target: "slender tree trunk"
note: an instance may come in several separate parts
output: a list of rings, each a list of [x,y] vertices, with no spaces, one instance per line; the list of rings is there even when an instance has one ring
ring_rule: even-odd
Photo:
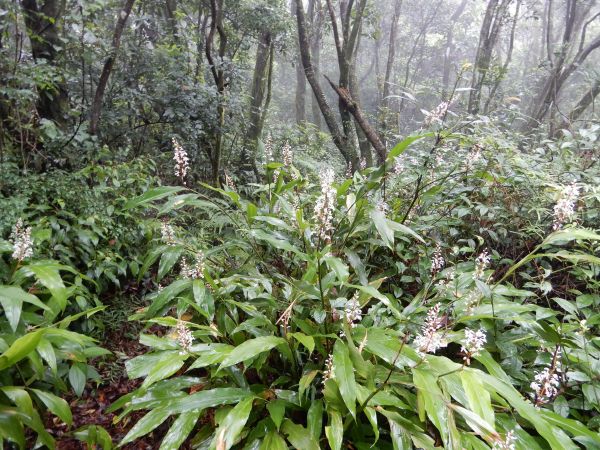
[[[454,41],[454,30],[458,20],[463,13],[469,0],[463,0],[459,6],[451,16],[446,34],[446,40],[444,56],[443,75],[442,83],[443,89],[442,98],[447,99],[449,92],[450,78],[451,64],[454,59],[454,52],[455,48]]]
[[[304,10],[301,0],[294,0],[296,8],[296,15],[299,39],[299,48],[303,66],[306,77],[312,89],[326,124],[332,136],[332,140],[341,153],[347,163],[356,164],[356,156],[347,142],[346,136],[342,133],[336,119],[333,111],[327,100],[315,73],[310,52],[306,19]]]
[[[600,79],[597,79],[589,90],[584,93],[584,94],[565,118],[564,116],[562,123],[556,127],[555,136],[557,136],[559,131],[568,128],[581,117],[584,112],[592,105],[593,105],[597,96],[600,95]]]
[[[299,52],[294,54],[294,64],[296,76],[295,108],[296,123],[299,125],[303,125],[306,121],[306,80],[303,69],[301,58]],[[294,6],[294,2],[291,2],[290,6],[293,14]]]
[[[323,14],[321,2],[320,0],[309,0],[309,15],[311,26],[311,40],[310,40],[312,60],[317,79],[320,77],[320,57],[322,36],[323,20]],[[322,127],[321,114],[317,100],[313,92],[311,99],[312,121],[319,131]]]
[[[179,44],[180,40],[178,27],[176,14],[177,6],[177,0],[165,0],[165,13],[167,18],[167,22],[170,28],[175,44]]]
[[[64,9],[64,2],[57,0],[46,0],[40,5],[37,0],[22,0],[21,2],[24,13],[26,28],[31,41],[32,55],[35,61],[44,60],[50,65],[56,66],[59,55],[58,51],[63,45],[60,38],[58,26]],[[51,85],[45,84],[38,87],[39,94],[36,107],[40,118],[51,120],[60,127],[65,127],[68,121],[67,114],[69,99],[66,83],[61,75],[58,81]]]
[[[241,170],[247,172],[250,170],[256,174],[256,152],[258,141],[262,133],[263,119],[266,113],[265,96],[267,92],[270,73],[270,58],[272,54],[272,39],[270,31],[266,31],[261,34],[257,47],[256,57],[251,92],[249,114],[249,126],[246,135],[244,148],[242,153]]]
[[[498,40],[505,17],[508,6],[512,0],[490,0],[486,9],[485,17],[480,30],[480,35],[477,52],[473,69],[473,75],[468,105],[468,111],[472,114],[477,114],[480,108],[482,89],[488,77],[492,61],[492,54]]]
[[[386,133],[390,122],[387,117],[390,113],[390,107],[389,109],[391,88],[392,72],[395,60],[396,50],[397,31],[401,8],[402,4],[402,0],[395,0],[394,13],[390,25],[388,52],[385,74],[383,84],[382,96],[379,114],[380,116],[379,127],[381,136],[386,146]]]
[[[484,109],[484,114],[489,114],[490,106],[496,95],[496,93],[502,81],[505,77],[508,72],[508,68],[511,62],[514,45],[515,33],[521,4],[521,0],[517,0],[515,14],[513,19],[507,52],[507,56],[499,74],[495,80],[485,104]]]
[[[111,52],[104,64],[98,84],[95,93],[91,109],[90,122],[90,134],[97,135],[101,115],[103,98],[117,55],[120,46],[121,38],[127,20],[131,12],[135,0],[126,0],[124,6],[120,11],[113,35]]]

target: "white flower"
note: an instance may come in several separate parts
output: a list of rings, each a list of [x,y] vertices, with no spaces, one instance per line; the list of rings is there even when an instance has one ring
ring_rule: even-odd
[[[445,117],[449,107],[450,103],[446,101],[441,102],[436,108],[432,110],[425,115],[424,124],[426,127],[434,123],[441,123]]]
[[[360,322],[362,318],[362,313],[359,300],[359,292],[357,291],[350,300],[348,300],[345,306],[345,315],[347,323],[352,327],[356,326],[355,322]]]
[[[180,264],[181,268],[181,276],[185,278],[192,279],[203,279],[205,266],[204,261],[204,256],[202,252],[197,252],[195,264],[192,266],[189,265],[186,258],[184,256]]]
[[[324,385],[326,381],[332,378],[334,378],[333,365],[333,358],[332,354],[330,354],[327,359],[325,363],[325,369],[323,373],[323,385]]]
[[[334,175],[333,169],[327,168],[320,172],[321,194],[316,201],[314,211],[314,218],[318,227],[318,235],[321,239],[328,240],[333,229],[333,214],[336,198],[336,191],[333,187]]]
[[[235,184],[233,180],[226,171],[224,174],[225,178],[225,183],[228,188],[232,190],[235,190],[236,188]]]
[[[481,152],[482,148],[479,144],[475,144],[469,153],[466,158],[466,168],[469,169],[473,167],[481,158],[482,157],[482,153]]]
[[[474,331],[467,328],[465,330],[465,340],[464,344],[461,348],[461,352],[464,353],[463,360],[468,364],[470,364],[470,361],[473,356],[478,356],[480,352],[484,347],[487,341],[485,330],[481,329]]]
[[[514,430],[510,430],[506,435],[504,441],[500,438],[494,442],[493,446],[493,450],[515,450],[515,444],[516,438],[514,434]]]
[[[346,172],[345,176],[347,177],[345,178],[352,178],[353,172],[353,168],[352,163],[350,160],[347,165]]]
[[[17,222],[14,226],[10,238],[13,245],[13,249],[12,258],[21,261],[32,256],[33,254],[33,242],[31,236],[31,227],[24,228],[23,220],[19,218]]]
[[[272,161],[273,151],[273,145],[272,138],[271,134],[269,134],[266,139],[264,147],[264,152],[265,164],[267,164]]]
[[[164,243],[170,246],[172,246],[176,244],[176,239],[175,232],[173,228],[168,222],[164,221],[161,224],[161,238]]]
[[[443,268],[445,264],[445,260],[442,255],[441,250],[441,246],[438,244],[436,248],[432,257],[431,266],[431,274],[434,275],[438,272]]]
[[[366,169],[367,165],[367,161],[365,157],[361,157],[359,161],[359,170],[361,171],[365,169]]]
[[[574,182],[572,184],[563,188],[558,201],[554,207],[554,220],[553,229],[556,230],[560,229],[564,223],[571,222],[576,214],[575,211],[576,204],[579,196],[579,189]]]
[[[536,404],[541,404],[546,403],[553,399],[558,393],[558,389],[560,385],[560,380],[554,369],[547,367],[543,371],[535,373],[534,380],[530,385],[530,387],[534,392]]]
[[[405,169],[405,167],[403,161],[398,157],[396,157],[394,161],[394,164],[393,171],[396,176],[400,175]]]
[[[414,341],[415,346],[419,352],[426,353],[435,353],[437,349],[445,347],[448,345],[443,334],[438,331],[442,326],[442,319],[439,317],[440,307],[439,303],[430,309],[428,313],[420,335],[417,336]]]
[[[473,274],[473,279],[483,279],[485,269],[488,267],[491,261],[491,256],[486,248],[475,260],[475,270]]]
[[[174,174],[179,178],[185,183],[184,179],[187,175],[189,168],[189,160],[187,152],[183,148],[179,143],[176,138],[172,137],[172,142],[174,150],[174,154],[173,158],[175,161],[175,169]]]
[[[190,351],[194,338],[191,332],[184,322],[178,321],[176,329],[176,338],[178,343],[183,350],[179,354],[184,354]]]
[[[282,151],[282,156],[283,162],[286,167],[290,167],[292,165],[293,161],[293,152],[291,147],[287,141],[283,146]]]
[[[376,204],[376,209],[383,213],[385,215],[387,215],[389,213],[390,209],[389,204],[383,199],[379,199]]]

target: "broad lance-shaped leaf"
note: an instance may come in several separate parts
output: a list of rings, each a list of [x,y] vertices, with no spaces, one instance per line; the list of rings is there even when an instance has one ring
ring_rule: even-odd
[[[419,401],[419,405],[439,431],[446,448],[453,448],[449,446],[450,439],[448,424],[448,413],[446,404],[448,400],[438,385],[436,376],[431,371],[416,369],[413,372],[413,381],[417,391]]]
[[[160,450],[177,450],[181,448],[181,446],[196,424],[201,411],[197,410],[191,410],[183,413],[174,421],[161,443]]]
[[[134,208],[163,198],[180,191],[185,188],[179,187],[162,186],[157,188],[151,189],[147,191],[143,194],[137,197],[130,200],[124,205],[123,209],[126,210]]]
[[[394,231],[389,225],[384,213],[378,209],[374,209],[371,213],[371,218],[376,228],[384,243],[388,248],[393,249],[394,239]]]
[[[59,417],[62,421],[69,425],[73,424],[72,423],[72,414],[68,404],[65,400],[51,393],[37,389],[31,389],[36,395],[52,413]]]
[[[282,425],[282,432],[286,435],[288,440],[294,448],[305,450],[319,450],[320,448],[318,443],[303,426],[293,423],[287,418]]]
[[[341,340],[337,340],[334,346],[333,355],[333,368],[334,378],[339,388],[344,403],[354,418],[356,414],[356,391],[354,369],[350,358],[348,349],[345,343]]]
[[[15,340],[12,344],[0,357],[0,371],[8,368],[27,356],[32,351],[34,351],[42,336],[45,334],[48,329],[40,329],[25,335]]]
[[[249,397],[239,403],[229,412],[216,431],[215,436],[216,448],[220,450],[228,450],[234,445],[238,437],[242,431],[247,421],[251,411],[254,398]]]
[[[338,411],[332,410],[328,412],[328,426],[325,427],[325,433],[331,450],[341,450],[343,441],[343,422],[341,414]]]
[[[253,358],[259,354],[268,351],[277,346],[286,343],[285,339],[273,336],[265,336],[249,340],[243,343],[232,350],[222,362],[219,368],[219,370]]]

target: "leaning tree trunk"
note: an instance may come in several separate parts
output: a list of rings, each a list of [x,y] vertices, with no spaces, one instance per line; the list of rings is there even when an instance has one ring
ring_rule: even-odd
[[[560,131],[568,128],[581,117],[584,112],[592,105],[593,105],[597,96],[600,95],[600,79],[597,79],[589,90],[588,89],[565,118],[564,116],[562,123],[558,126],[556,128],[554,135],[557,136]]]
[[[90,134],[97,135],[101,115],[103,99],[110,75],[112,71],[117,55],[120,46],[121,38],[127,20],[131,12],[135,0],[126,0],[124,6],[120,11],[113,35],[112,46],[110,53],[104,64],[98,84],[95,93],[91,109],[90,124]]]
[[[60,38],[58,26],[62,12],[61,0],[46,0],[40,5],[37,0],[22,0],[21,4],[24,12],[25,22],[32,48],[32,55],[35,61],[44,60],[50,65],[56,66],[59,55],[58,51],[63,45]],[[60,127],[65,127],[68,121],[67,114],[69,100],[66,82],[60,77],[59,81],[51,85],[38,86],[39,94],[36,106],[39,117],[45,119],[50,120]]]

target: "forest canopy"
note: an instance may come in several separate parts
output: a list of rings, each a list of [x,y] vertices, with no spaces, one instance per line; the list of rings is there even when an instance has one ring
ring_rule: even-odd
[[[600,117],[596,103],[600,92],[600,2],[593,0],[0,0],[0,448],[315,449],[435,449],[557,450],[600,447]]]

